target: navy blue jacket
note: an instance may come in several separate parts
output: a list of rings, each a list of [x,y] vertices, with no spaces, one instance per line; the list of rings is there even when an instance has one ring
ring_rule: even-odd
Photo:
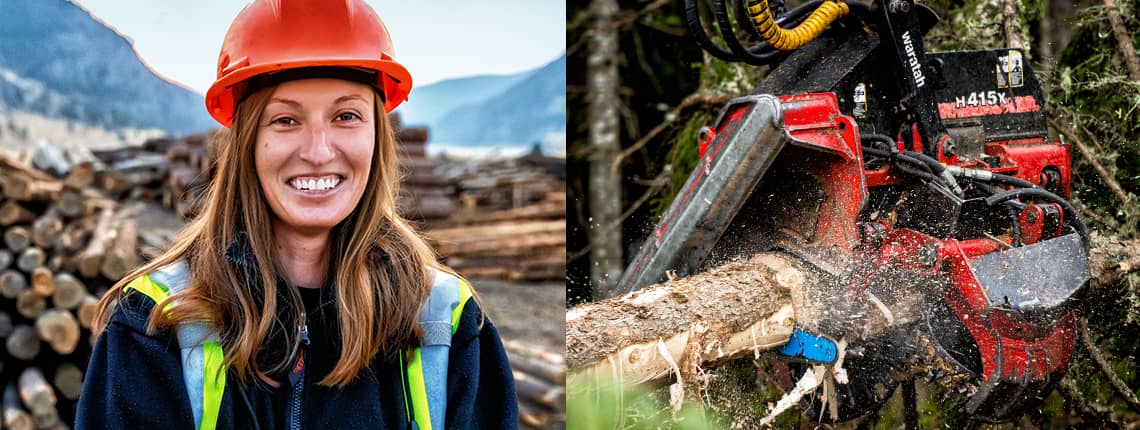
[[[194,430],[190,403],[182,377],[179,347],[175,332],[167,330],[147,335],[146,321],[155,303],[143,294],[132,291],[124,294],[94,348],[77,410],[76,429],[117,429],[140,428],[171,430]],[[316,384],[335,367],[339,342],[336,338],[335,306],[320,306],[322,300],[310,293],[304,298],[308,309],[312,301],[320,311],[308,313],[311,343],[307,354],[302,407],[302,429],[401,429],[409,427],[402,378],[403,371],[396,355],[377,356],[370,367],[344,388],[330,388]],[[512,429],[518,427],[518,413],[512,373],[496,329],[472,300],[465,307],[450,350],[447,393],[446,429]],[[242,389],[231,372],[227,377],[217,429],[284,429],[290,391],[287,373],[276,377],[281,383],[278,388],[250,386]]]

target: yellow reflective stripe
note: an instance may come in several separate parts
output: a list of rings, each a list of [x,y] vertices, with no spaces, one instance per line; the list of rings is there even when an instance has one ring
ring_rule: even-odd
[[[134,289],[146,295],[157,303],[160,303],[169,297],[169,292],[168,288],[152,280],[149,275],[144,275],[131,281],[125,288],[125,290]]]
[[[459,278],[460,288],[460,297],[458,306],[455,307],[452,312],[452,331],[454,335],[459,325],[459,321],[461,317],[464,307],[467,302],[472,296],[472,289],[469,283],[464,278]]]
[[[217,341],[202,344],[204,355],[203,413],[199,430],[212,430],[216,429],[218,418],[226,380],[226,373],[223,368],[224,364],[222,347]]]
[[[420,348],[415,348],[407,368],[414,416],[414,421],[417,423],[420,430],[432,430],[428,400],[426,394],[426,386],[424,376]]]

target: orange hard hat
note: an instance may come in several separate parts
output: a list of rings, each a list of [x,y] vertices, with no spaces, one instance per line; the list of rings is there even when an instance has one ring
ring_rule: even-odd
[[[293,69],[340,67],[367,71],[375,74],[373,85],[384,93],[384,109],[389,112],[406,100],[412,86],[412,79],[407,69],[394,60],[394,47],[386,27],[371,7],[362,0],[254,0],[241,11],[230,26],[222,45],[217,68],[217,78],[206,93],[205,100],[208,113],[226,128],[230,126],[237,104],[247,94],[249,79]]]

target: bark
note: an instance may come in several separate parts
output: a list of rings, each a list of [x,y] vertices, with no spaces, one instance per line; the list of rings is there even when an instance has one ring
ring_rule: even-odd
[[[1134,46],[1132,43],[1131,36],[1124,24],[1121,18],[1117,7],[1114,0],[1104,0],[1113,34],[1124,57],[1125,62],[1129,72],[1129,78],[1133,81],[1140,82],[1140,60],[1138,60]]]
[[[589,54],[587,60],[589,115],[590,173],[588,187],[590,213],[589,230],[591,253],[591,275],[593,296],[597,298],[609,296],[616,286],[623,269],[621,230],[618,224],[621,211],[621,176],[610,170],[610,165],[620,151],[619,138],[619,106],[618,91],[620,84],[618,69],[619,54],[618,29],[614,22],[619,9],[617,0],[592,0],[590,7],[594,22],[590,31]]]
[[[567,364],[571,370],[606,374],[621,373],[626,380],[641,381],[664,376],[673,367],[668,363],[674,357],[679,357],[694,344],[700,355],[699,363],[730,358],[783,343],[792,330],[792,290],[803,288],[806,282],[814,282],[814,274],[806,270],[798,260],[780,253],[763,253],[746,260],[737,261],[697,275],[665,282],[628,295],[576,307],[567,312]]]
[[[29,222],[35,219],[34,213],[22,206],[14,200],[10,200],[2,205],[0,208],[0,225],[10,225]]]

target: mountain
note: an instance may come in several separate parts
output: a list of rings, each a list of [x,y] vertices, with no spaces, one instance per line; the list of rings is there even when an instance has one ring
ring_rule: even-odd
[[[132,41],[107,26],[80,6],[65,0],[18,0],[3,2],[4,9],[0,16],[0,104],[10,109],[110,130],[127,129],[157,129],[176,135],[207,130],[217,126],[205,111],[203,96],[158,76],[144,64],[132,47]]]
[[[413,89],[408,100],[397,109],[403,123],[411,125],[433,124],[452,108],[482,101],[505,90],[530,75],[531,71],[507,75],[481,75],[441,81],[433,84]]]
[[[417,114],[436,119],[432,121],[417,121],[414,117],[404,120],[406,124],[427,124],[430,130],[429,147],[529,147],[538,142],[544,149],[559,152],[565,152],[566,102],[566,56],[564,55],[545,66],[513,76],[517,79],[494,92],[490,82],[475,78],[463,85],[474,89],[472,93],[460,94],[439,91],[452,96],[432,105],[434,112]],[[419,90],[425,93],[437,93],[437,88],[449,88],[456,79],[427,86]],[[500,84],[509,81],[503,80],[494,82]]]

